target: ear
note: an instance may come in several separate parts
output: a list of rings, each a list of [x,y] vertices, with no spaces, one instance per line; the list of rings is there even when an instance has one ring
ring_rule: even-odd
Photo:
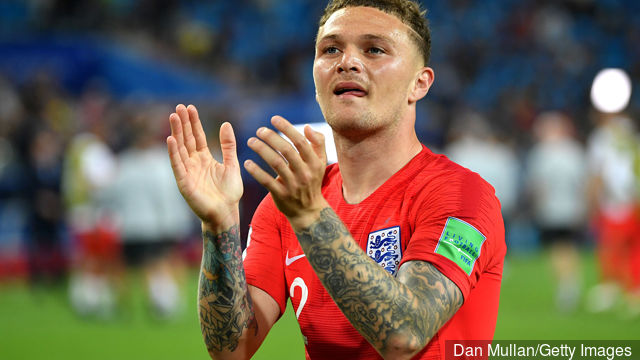
[[[428,67],[422,67],[418,73],[412,88],[409,94],[408,100],[410,104],[416,102],[424,97],[428,92],[434,80],[434,73],[432,68]]]

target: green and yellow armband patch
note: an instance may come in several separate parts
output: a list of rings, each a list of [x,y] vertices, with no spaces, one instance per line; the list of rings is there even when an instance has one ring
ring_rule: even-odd
[[[470,275],[473,269],[474,265],[480,254],[481,248],[486,238],[483,234],[470,224],[454,217],[449,217],[441,234],[435,253],[442,255],[456,263],[463,271]]]

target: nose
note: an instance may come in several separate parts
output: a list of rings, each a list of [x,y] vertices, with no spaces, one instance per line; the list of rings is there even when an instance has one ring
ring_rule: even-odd
[[[337,73],[348,72],[361,72],[363,68],[363,64],[357,52],[354,50],[349,49],[344,51],[340,60],[337,67]]]

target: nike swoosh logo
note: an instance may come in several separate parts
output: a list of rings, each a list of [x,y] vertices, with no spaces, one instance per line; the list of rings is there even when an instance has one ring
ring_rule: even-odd
[[[290,258],[287,251],[285,262],[286,266],[288,266],[299,259],[304,257],[306,256],[304,253],[300,255],[295,256]]]

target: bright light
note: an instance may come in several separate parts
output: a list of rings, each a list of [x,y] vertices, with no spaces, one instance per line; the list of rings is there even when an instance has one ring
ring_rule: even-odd
[[[594,107],[601,112],[610,113],[616,113],[625,109],[629,102],[631,94],[631,82],[629,77],[624,70],[615,68],[608,68],[600,71],[594,79],[591,91],[591,100]]]
[[[315,123],[311,123],[309,124],[313,130],[323,133],[325,137],[325,145],[328,163],[331,164],[337,162],[337,154],[332,131],[331,127],[325,122],[319,122]],[[293,126],[301,133],[304,134],[304,127],[307,125],[302,124]],[[287,141],[291,142],[285,135],[284,137]]]

